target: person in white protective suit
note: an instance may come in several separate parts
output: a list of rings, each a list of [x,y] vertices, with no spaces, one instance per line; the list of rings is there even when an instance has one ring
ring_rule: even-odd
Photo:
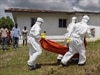
[[[86,50],[84,49],[86,49],[84,45],[84,38],[85,36],[90,37],[92,37],[90,29],[88,25],[87,24],[88,20],[89,22],[89,16],[85,15],[84,17],[83,15],[82,21],[78,23],[77,22],[74,26],[73,24],[72,30],[71,28],[68,33],[67,39],[70,40],[69,46],[69,50],[70,51],[66,52],[61,61],[62,66],[68,65],[67,64],[70,59],[75,53],[79,53],[79,58],[78,65],[83,66],[81,65],[85,65],[86,61],[86,54],[85,56]]]
[[[68,26],[66,30],[66,32],[64,36],[65,38],[64,43],[65,41],[65,47],[68,42],[66,39],[67,36],[69,31],[72,29],[73,25],[75,25],[76,21],[77,21],[77,17],[73,16],[75,17],[72,17],[71,22]],[[57,59],[57,64],[60,64],[61,60],[63,56],[64,55],[58,54]]]
[[[41,35],[40,37],[41,26],[44,21],[42,18],[38,17],[36,22],[32,27],[29,33],[28,43],[29,45],[29,60],[27,62],[28,65],[30,70],[33,70],[40,67],[41,66],[37,66],[36,63],[36,59],[37,59],[40,54],[41,56],[42,50],[39,40],[40,42]]]
[[[73,16],[75,17],[72,17],[72,21],[71,22],[68,26],[66,30],[65,36],[65,40],[68,35],[68,31],[69,32],[71,28],[72,30],[73,25],[75,25],[77,21],[77,17]]]

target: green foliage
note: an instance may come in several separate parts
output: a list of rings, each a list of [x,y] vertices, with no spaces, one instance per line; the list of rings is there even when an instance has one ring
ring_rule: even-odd
[[[12,19],[8,16],[4,17],[1,17],[0,20],[0,29],[3,25],[7,25],[5,26],[10,29],[14,26],[14,23]]]

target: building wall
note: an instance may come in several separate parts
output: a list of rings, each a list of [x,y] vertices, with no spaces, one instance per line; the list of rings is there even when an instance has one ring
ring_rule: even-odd
[[[18,13],[17,15],[16,13],[17,17],[17,22],[22,30],[23,26],[24,27],[25,24],[28,28],[29,31],[31,23],[31,18],[38,17],[38,16],[43,18],[44,19],[44,23],[42,27],[42,31],[46,31],[47,33],[47,35],[63,35],[65,33],[66,29],[67,28],[59,28],[58,25],[59,21],[58,23],[59,19],[59,18],[66,19],[68,19],[67,23],[68,21],[68,25],[70,21],[69,20],[69,15],[65,14],[60,14],[58,13],[54,14],[56,13],[52,13],[38,14],[40,13],[36,14],[27,14],[29,13],[25,14]]]
[[[66,28],[59,28],[58,25],[58,19],[60,18],[67,19],[67,24],[69,24],[71,20],[72,17],[75,16],[79,19],[78,20],[77,22],[80,22],[82,17],[84,14],[76,14],[72,15],[74,14],[69,15],[65,13],[43,13],[45,14],[39,13],[15,13],[14,15],[18,16],[17,17],[17,22],[19,25],[19,26],[21,29],[22,30],[24,26],[27,26],[28,30],[30,30],[31,20],[31,18],[38,17],[42,17],[44,19],[44,23],[42,27],[42,32],[45,31],[47,32],[47,35],[62,35],[66,32]],[[90,20],[88,24],[89,24],[91,28],[95,28],[95,36],[96,38],[100,38],[100,14],[86,14],[89,15],[90,19]]]
[[[100,38],[100,13],[99,15],[95,14],[97,15],[91,15],[90,20],[90,24],[91,28],[95,28],[95,34],[97,38]]]

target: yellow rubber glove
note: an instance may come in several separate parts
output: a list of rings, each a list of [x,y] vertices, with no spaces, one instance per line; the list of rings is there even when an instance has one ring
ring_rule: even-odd
[[[70,38],[66,38],[66,43],[69,44],[70,42]]]
[[[41,38],[45,38],[44,39],[46,38],[46,33],[41,33]]]

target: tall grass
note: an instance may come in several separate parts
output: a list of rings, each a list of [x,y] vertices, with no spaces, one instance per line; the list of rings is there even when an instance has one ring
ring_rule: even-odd
[[[36,70],[31,70],[33,71],[28,70],[27,64],[28,56],[28,46],[24,46],[20,45],[20,47],[16,50],[11,48],[13,47],[10,47],[8,51],[4,51],[0,50],[0,75],[100,75],[100,42],[99,40],[95,42],[89,42],[87,46],[87,53],[86,51],[87,55],[86,53],[87,57],[87,62],[85,66],[79,66],[76,64],[70,64],[69,66],[63,67],[59,65],[54,65],[55,61],[56,63],[57,54],[56,54],[49,52],[48,52],[44,50],[43,51],[42,55],[38,58],[37,63],[40,64],[41,64],[41,68],[40,68]]]

